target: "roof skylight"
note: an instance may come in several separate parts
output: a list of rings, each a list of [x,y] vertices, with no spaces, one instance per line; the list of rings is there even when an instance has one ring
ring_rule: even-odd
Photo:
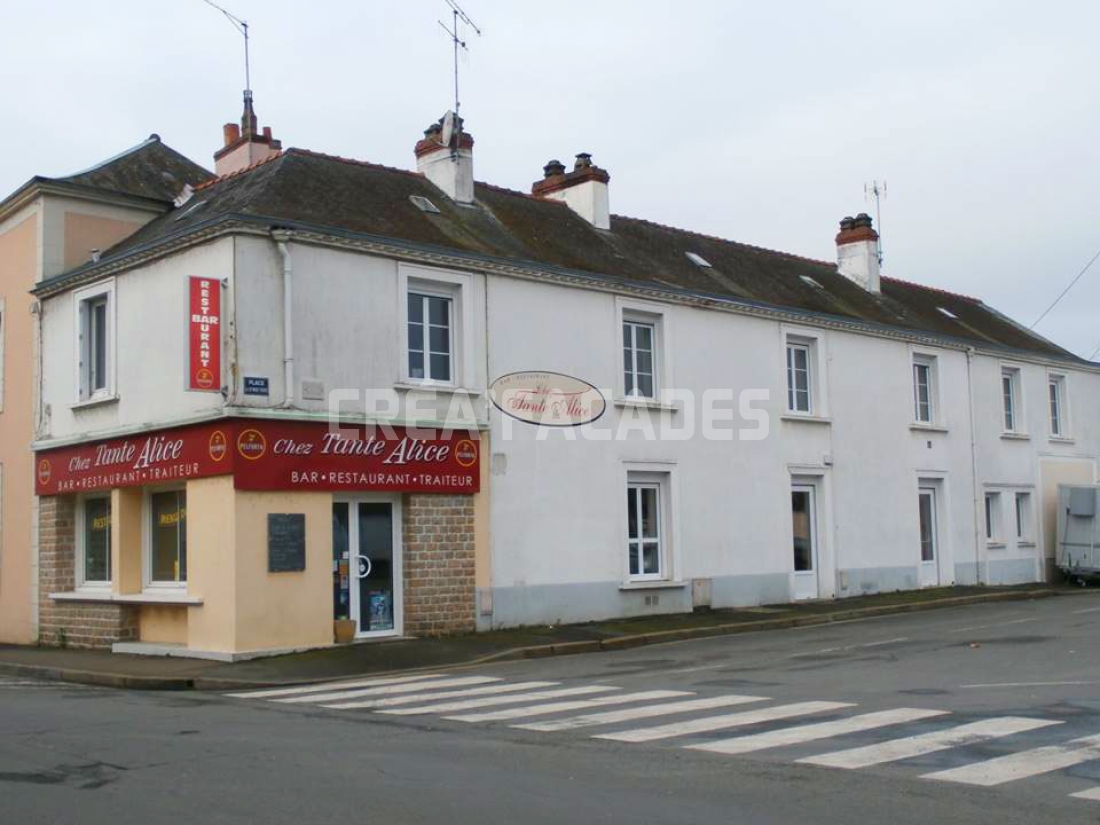
[[[950,310],[946,308],[942,307],[937,307],[937,310],[944,315],[952,319],[956,319],[959,317]]]
[[[815,288],[820,289],[824,289],[823,285],[813,278],[809,276],[805,275],[801,275],[800,277],[802,281]]]
[[[412,203],[423,212],[430,213],[439,214],[440,211],[431,200],[423,196],[417,195],[410,195],[409,198]]]
[[[694,252],[689,251],[685,253],[686,257],[692,262],[698,266],[702,267],[711,268],[713,265],[700,255]]]
[[[206,204],[206,201],[200,201],[183,210],[181,213],[175,216],[174,220],[178,221],[188,216]]]

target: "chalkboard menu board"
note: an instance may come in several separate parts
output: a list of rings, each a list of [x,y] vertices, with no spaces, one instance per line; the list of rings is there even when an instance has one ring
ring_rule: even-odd
[[[268,513],[268,571],[273,573],[301,571],[305,570],[305,515],[300,513]]]

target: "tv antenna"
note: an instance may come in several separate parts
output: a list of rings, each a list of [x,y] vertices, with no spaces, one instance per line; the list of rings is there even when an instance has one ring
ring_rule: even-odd
[[[883,262],[882,226],[881,213],[881,201],[887,197],[887,185],[886,181],[873,180],[864,186],[865,200],[874,202],[876,215],[875,216],[875,222],[879,238],[877,246],[877,254],[880,268]]]
[[[209,0],[202,0],[209,6],[222,13],[243,36],[244,41],[245,75],[246,80],[244,94],[245,100],[250,101],[252,97],[250,78],[249,37],[249,24],[245,21],[239,18],[224,8]]]
[[[451,39],[453,46],[454,105],[452,121],[453,125],[453,134],[443,139],[445,143],[449,143],[451,138],[455,139],[452,145],[452,159],[457,160],[459,146],[461,142],[462,124],[460,115],[459,78],[459,50],[469,53],[467,43],[459,34],[459,26],[460,22],[472,29],[476,35],[481,36],[482,32],[474,22],[454,0],[445,0],[452,12],[452,24],[450,28],[441,21],[437,21]]]

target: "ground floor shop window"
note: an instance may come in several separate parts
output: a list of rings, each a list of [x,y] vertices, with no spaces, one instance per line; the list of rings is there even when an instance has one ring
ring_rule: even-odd
[[[108,585],[111,580],[111,509],[109,496],[84,498],[80,503],[79,515],[78,574],[79,579],[78,584],[91,586]]]
[[[152,584],[174,584],[187,582],[186,511],[186,493],[182,490],[151,492],[149,499],[150,527],[150,549],[149,579]]]

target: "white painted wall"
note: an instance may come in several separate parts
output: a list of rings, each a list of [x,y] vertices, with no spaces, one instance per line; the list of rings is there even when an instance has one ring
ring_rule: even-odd
[[[1000,358],[961,350],[747,316],[687,306],[650,304],[662,313],[665,383],[695,393],[696,409],[635,410],[612,403],[599,429],[612,431],[626,413],[681,428],[693,416],[696,433],[689,441],[647,441],[637,426],[625,440],[592,442],[559,430],[540,442],[535,427],[506,420],[480,400],[475,415],[491,429],[491,499],[492,587],[480,594],[483,627],[691,609],[693,580],[707,580],[715,607],[782,601],[792,596],[790,484],[794,475],[817,484],[821,595],[848,595],[916,586],[919,557],[917,495],[919,479],[930,479],[940,488],[940,582],[1034,580],[1044,548],[1019,546],[1011,535],[1003,547],[987,548],[980,511],[985,488],[1033,491],[1034,536],[1042,536],[1038,461],[1052,457],[1095,461],[1100,449],[1100,429],[1090,412],[1100,407],[1100,374],[1068,369],[1071,441],[1048,438],[1046,364],[1014,360],[1022,372],[1028,439],[1001,438]],[[184,392],[186,277],[195,273],[233,279],[240,378],[249,374],[270,379],[270,398],[235,396],[230,403],[271,408],[283,404],[282,261],[270,238],[246,237],[215,242],[118,276],[119,402],[73,412],[73,310],[67,294],[45,300],[45,400],[51,409],[49,436],[56,438],[179,419],[220,405],[219,396]],[[320,381],[326,389],[386,389],[407,400],[403,376],[402,280],[432,272],[360,253],[310,246],[291,240],[294,276],[295,415],[324,414],[328,402],[302,399],[301,381]],[[582,378],[615,395],[622,379],[620,313],[636,304],[610,294],[525,280],[439,270],[442,277],[463,279],[463,385],[481,393],[496,376],[518,370],[552,370]],[[626,588],[625,477],[633,465],[671,471],[673,504],[669,534],[672,583],[659,589]],[[786,418],[784,336],[788,331],[817,337],[821,421]],[[937,428],[913,428],[912,367],[914,349],[937,356]],[[736,393],[753,387],[769,389],[770,438],[740,442]],[[701,435],[703,391],[714,388],[732,389],[729,441],[706,441]]]
[[[79,406],[75,365],[78,332],[72,291],[42,300],[44,430],[39,437],[62,438],[112,431],[129,426],[162,421],[176,421],[221,408],[222,400],[220,393],[185,392],[187,360],[188,277],[232,278],[233,268],[233,239],[225,238],[115,276],[116,347],[114,357],[117,400],[90,406]]]

